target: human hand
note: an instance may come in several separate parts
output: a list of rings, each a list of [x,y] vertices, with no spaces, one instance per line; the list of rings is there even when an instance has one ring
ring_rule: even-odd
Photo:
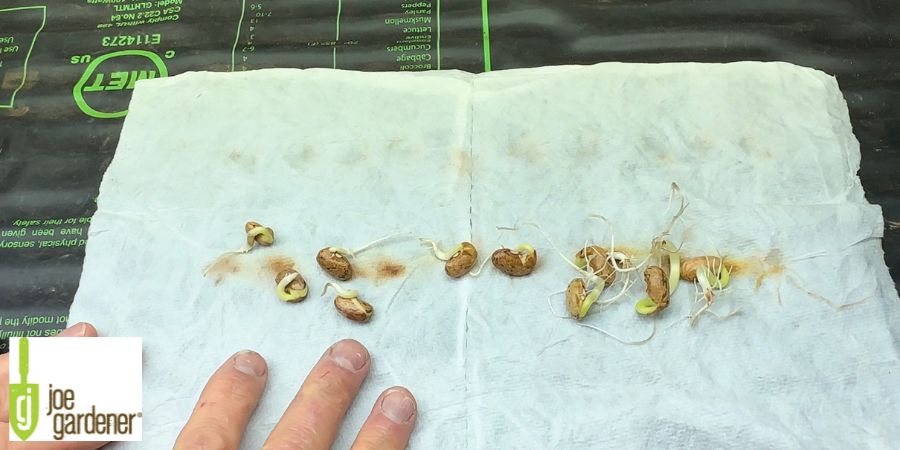
[[[346,412],[359,390],[371,367],[369,354],[366,348],[355,340],[341,340],[329,348],[311,371],[281,418],[266,440],[262,450],[291,449],[330,449],[336,437]],[[260,355],[251,351],[242,351],[229,358],[212,376],[203,390],[191,416],[176,441],[174,450],[212,449],[237,449],[248,422],[259,401],[265,386],[268,372],[266,363]],[[380,449],[386,450],[405,449],[418,416],[415,400],[409,391],[401,387],[388,388],[381,394],[352,446],[354,450]]]
[[[104,445],[104,442],[9,442],[9,353],[0,356],[0,443],[9,443],[9,450],[94,450]],[[62,331],[57,337],[97,337],[97,331],[92,325],[85,323],[78,323]]]

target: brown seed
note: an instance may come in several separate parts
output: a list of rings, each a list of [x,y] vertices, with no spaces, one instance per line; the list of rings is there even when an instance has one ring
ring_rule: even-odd
[[[572,317],[576,319],[580,317],[580,312],[586,296],[587,295],[585,283],[581,278],[576,278],[570,282],[566,291],[566,302],[567,310]]]
[[[271,246],[274,242],[274,232],[271,228],[265,227],[266,233],[263,233],[254,237],[252,242],[248,236],[248,244],[252,244],[253,241],[263,246]],[[245,225],[245,232],[248,233],[253,229],[259,227],[263,226],[257,222],[253,221],[248,221]]]
[[[656,266],[649,266],[644,273],[644,278],[646,286],[646,291],[648,296],[657,306],[659,310],[665,309],[669,303],[669,294],[667,277],[664,270],[660,267]]]
[[[680,279],[692,282],[697,282],[697,271],[702,267],[707,267],[715,274],[721,266],[721,258],[714,256],[697,256],[699,257],[683,258],[680,265]],[[715,280],[709,280],[712,282]]]
[[[320,250],[317,255],[316,259],[321,268],[335,278],[342,281],[346,281],[351,279],[353,275],[352,267],[349,260],[345,256],[338,252],[331,250],[331,247],[327,247]]]
[[[590,271],[595,274],[604,281],[605,285],[610,285],[616,280],[616,273],[615,268],[610,261],[609,253],[605,248],[597,246],[589,246],[578,251],[576,254],[576,260],[585,260],[590,268]]]
[[[445,265],[445,271],[447,275],[453,278],[458,278],[468,273],[475,264],[477,260],[477,251],[473,244],[466,242],[461,243],[462,248],[449,259]]]
[[[511,276],[515,277],[528,276],[534,269],[537,262],[537,255],[536,251],[524,251],[521,253],[507,248],[503,248],[495,251],[492,255],[491,259],[494,266],[501,271]]]
[[[334,301],[335,306],[340,313],[349,319],[358,322],[365,322],[369,320],[373,314],[373,307],[368,303],[356,297],[352,298],[346,298],[337,296]]]
[[[283,270],[278,273],[275,278],[276,284],[280,283],[282,279],[289,275],[296,273],[299,275],[286,286],[286,290],[302,290],[306,287],[306,283],[303,277],[295,270],[289,269],[287,270]]]

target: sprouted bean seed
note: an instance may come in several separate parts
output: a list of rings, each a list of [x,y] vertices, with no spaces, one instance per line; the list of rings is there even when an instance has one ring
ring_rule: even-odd
[[[533,247],[527,244],[522,244],[514,250],[506,248],[502,248],[495,251],[492,255],[491,260],[493,264],[497,269],[510,276],[517,277],[526,276],[532,273],[537,263],[537,252]]]
[[[569,284],[566,291],[566,304],[567,310],[572,317],[577,320],[583,319],[597,300],[602,292],[603,287],[599,285],[588,291],[588,286],[582,278],[575,278]]]
[[[245,241],[238,250],[226,252],[220,255],[213,261],[203,268],[202,275],[205,277],[209,272],[226,258],[231,255],[247,253],[253,249],[255,245],[268,246],[272,245],[275,239],[274,232],[271,228],[265,227],[254,221],[249,221],[245,223]]]
[[[566,291],[566,305],[568,313],[574,318],[579,318],[581,307],[587,294],[584,281],[580,278],[574,278],[569,284]]]
[[[333,277],[341,281],[347,281],[351,279],[353,275],[352,265],[346,255],[333,247],[327,247],[320,250],[316,257],[317,262],[323,270]]]
[[[373,314],[374,310],[372,306],[358,297],[358,291],[345,289],[335,283],[326,283],[322,295],[326,293],[329,287],[333,288],[337,291],[337,295],[334,301],[334,304],[337,310],[348,319],[358,322],[365,322],[369,320]]]
[[[459,247],[459,250],[448,259],[445,264],[445,273],[452,278],[460,278],[469,272],[476,263],[478,254],[474,245],[469,242],[462,242]]]
[[[361,322],[367,322],[372,316],[374,311],[372,306],[368,303],[358,298],[345,298],[337,296],[334,301],[336,309],[344,316],[352,321]]]
[[[644,279],[646,287],[647,297],[641,300],[636,304],[635,308],[638,313],[643,315],[652,314],[663,310],[669,305],[669,292],[666,272],[661,267],[655,266],[649,266],[644,273]]]
[[[459,278],[467,274],[472,268],[476,264],[478,253],[473,244],[469,242],[462,242],[448,252],[441,250],[436,242],[430,239],[420,238],[421,243],[431,245],[434,256],[438,259],[445,262],[445,271],[447,275],[453,278]]]
[[[605,248],[598,246],[589,246],[578,251],[575,256],[575,263],[581,268],[587,270],[589,267],[591,272],[602,280],[607,285],[613,284],[616,278],[616,271],[614,266],[611,262],[609,253]]]
[[[705,300],[705,304],[699,309],[691,315],[691,325],[695,324],[698,317],[702,314],[710,309],[714,302],[714,290],[720,290],[726,288],[730,281],[730,270],[724,263],[722,258],[714,256],[698,256],[700,257],[685,258],[681,260],[680,270],[682,279],[687,281],[696,282],[699,286],[700,290],[699,294]]]
[[[320,250],[317,255],[316,259],[321,268],[335,278],[341,281],[349,281],[353,276],[353,271],[350,259],[362,252],[399,236],[410,234],[405,232],[388,235],[370,242],[358,248],[352,250],[347,248],[339,247],[327,247]]]
[[[275,280],[277,284],[276,291],[279,298],[286,302],[293,303],[301,301],[307,297],[309,289],[304,279],[296,270],[289,269],[281,271],[277,274]]]
[[[681,260],[680,269],[680,273],[681,279],[692,282],[697,282],[700,286],[704,296],[708,303],[712,301],[712,291],[715,289],[724,289],[728,284],[730,280],[730,274],[729,269],[725,266],[722,258],[715,256],[698,256],[700,257],[685,258]]]
[[[247,245],[252,247],[255,243],[264,246],[271,246],[274,242],[274,232],[271,228],[265,227],[258,223],[253,221],[248,221],[245,225],[245,231],[247,234]]]
[[[700,257],[683,258],[680,265],[681,277],[684,281],[695,282],[698,280],[697,273],[699,269],[706,269],[710,267],[719,267],[721,264],[721,259],[715,256],[698,256]]]

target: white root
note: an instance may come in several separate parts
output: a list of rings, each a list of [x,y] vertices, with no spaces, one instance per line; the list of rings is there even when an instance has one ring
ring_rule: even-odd
[[[694,326],[700,315],[701,315],[708,310],[712,306],[712,302],[708,302],[705,304],[697,311],[690,316],[690,326]]]
[[[299,272],[294,272],[285,276],[281,280],[277,285],[277,291],[281,292],[285,292],[288,285],[299,277]]]
[[[615,335],[610,332],[595,326],[589,324],[583,323],[576,323],[580,326],[588,328],[594,330],[603,334],[617,341],[622,344],[627,345],[638,345],[643,344],[651,340],[654,336],[656,332],[656,320],[652,318],[652,329],[650,335],[645,338],[639,340],[633,341],[627,341]]]
[[[650,260],[654,254],[652,250],[645,258],[638,263],[626,268],[619,265],[620,260],[623,261],[631,261],[631,257],[624,253],[615,251],[615,237],[611,230],[610,232],[610,241],[609,260],[615,271],[619,273],[626,273],[641,270]],[[589,217],[600,220],[606,224],[607,228],[612,229],[611,223],[605,216],[598,214],[593,214]]]
[[[671,185],[669,200],[666,211],[670,209],[672,201],[675,195],[678,195],[680,199],[680,206],[677,212],[673,216],[666,230],[657,237],[661,238],[669,235],[676,222],[684,213],[688,205],[685,201],[684,197],[681,193],[680,188],[674,181]]]
[[[549,309],[551,314],[558,318],[564,319],[568,319],[570,317],[567,315],[559,315],[556,311],[552,304],[552,298],[557,295],[562,294],[566,292],[566,290],[562,290],[560,291],[554,292],[548,295],[547,300]]]
[[[629,290],[635,283],[634,281],[630,280],[630,277],[626,277],[623,283],[622,289],[616,295],[609,299],[603,301],[599,301],[594,304],[601,305],[608,305],[614,303],[624,296],[627,295]]]
[[[728,287],[722,287],[721,277],[717,276],[715,286],[710,283],[708,274],[716,275],[707,267],[698,269],[697,274],[697,282],[694,286],[697,299],[695,303],[703,301],[705,303],[698,310],[689,316],[690,320],[690,326],[694,326],[696,322],[703,313],[709,313],[720,319],[726,319],[740,312],[740,308],[721,316],[710,309],[715,302],[716,298],[713,293],[714,289],[720,290],[720,294],[728,291]],[[720,262],[718,271],[722,271],[723,266]],[[720,257],[720,261],[725,260]]]
[[[668,211],[671,207],[674,196],[680,194],[680,187],[674,182],[672,182],[670,186],[670,191],[667,203],[666,211]],[[683,202],[683,196],[682,198],[682,204]]]
[[[743,311],[739,308],[735,309],[730,311],[726,313],[722,314],[716,312],[711,309],[708,309],[707,312],[716,318],[720,320],[724,320],[739,314]]]
[[[232,251],[228,251],[223,253],[205,267],[202,272],[202,276],[204,277],[209,273],[211,269],[228,256],[236,254],[246,254],[254,247],[255,243],[254,239],[265,232],[266,228],[262,226],[258,226],[250,229],[247,233],[247,241],[239,249]]]
[[[487,263],[492,259],[489,255],[488,257],[484,258],[482,262],[477,269],[469,272],[468,275],[474,277],[475,277],[479,276],[482,271],[482,270]]]
[[[741,312],[740,308],[737,308],[724,314],[717,313],[711,309],[713,303],[707,303],[693,314],[689,316],[690,320],[690,325],[693,327],[696,322],[701,314],[706,313],[710,314],[720,320],[724,320],[736,315],[737,315]]]
[[[707,303],[712,303],[713,299],[713,294],[712,292],[713,288],[707,276],[707,270],[703,268],[698,269],[696,274],[698,283],[702,291],[702,296],[706,299]]]
[[[422,238],[418,238],[422,243],[431,246],[434,254],[438,259],[442,261],[446,261],[450,259],[460,251],[461,246],[457,245],[452,252],[445,252],[440,249],[435,241],[428,239]]]
[[[339,253],[347,257],[352,258],[358,254],[381,243],[399,236],[412,234],[409,232],[398,232],[383,237],[370,242],[358,248],[352,250],[340,247],[329,247],[329,251],[333,253]]]
[[[321,295],[324,296],[326,293],[329,287],[334,288],[340,298],[351,299],[358,298],[358,291],[354,290],[348,290],[343,288],[335,282],[327,282],[324,287]]]
[[[630,257],[628,257],[622,253],[615,252],[615,244],[614,235],[610,232],[610,261],[616,271],[620,273],[624,273],[631,272],[639,270],[648,263],[653,254],[653,251],[649,254],[639,263],[632,266],[633,267],[625,268],[619,267],[617,259],[614,255],[618,254],[625,256],[624,260],[630,260]]]

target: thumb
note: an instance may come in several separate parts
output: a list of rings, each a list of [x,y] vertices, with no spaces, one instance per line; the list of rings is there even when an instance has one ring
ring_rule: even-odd
[[[92,325],[88,323],[84,322],[80,322],[67,328],[55,336],[60,337],[96,337],[98,336],[96,328]]]
[[[8,422],[9,416],[9,353],[0,355],[0,422]],[[84,322],[80,322],[67,328],[57,335],[59,337],[97,337],[97,331],[92,325]]]

